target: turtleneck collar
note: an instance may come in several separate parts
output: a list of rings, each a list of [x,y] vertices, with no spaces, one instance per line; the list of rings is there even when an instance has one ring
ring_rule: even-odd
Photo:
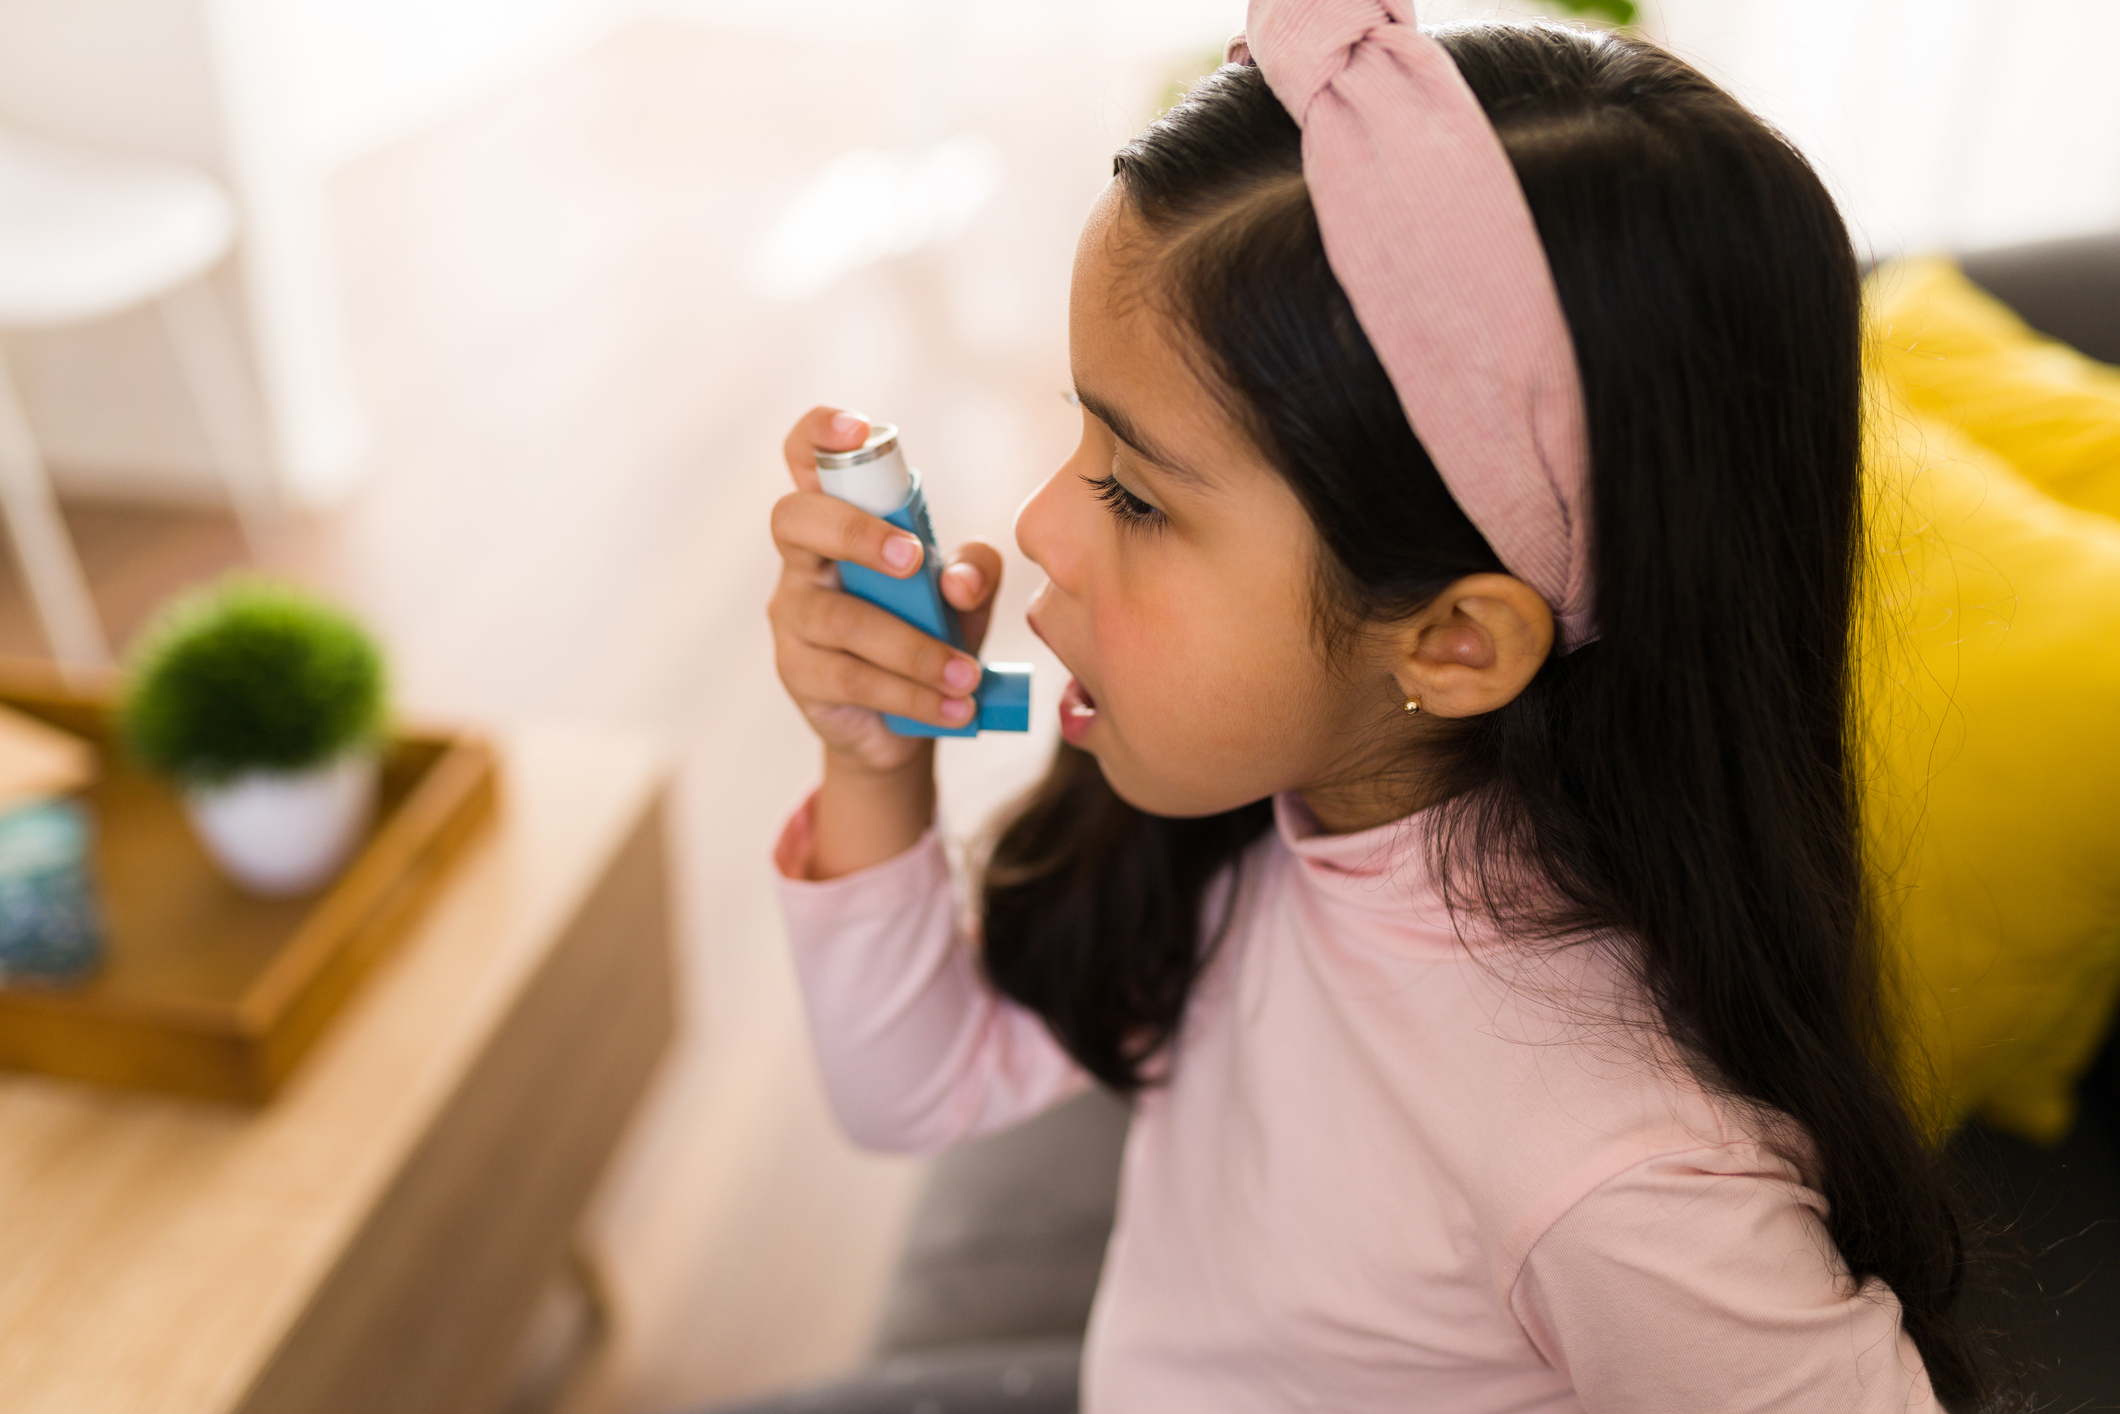
[[[1329,835],[1298,792],[1278,793],[1273,799],[1275,824],[1281,842],[1295,858],[1302,876],[1314,887],[1368,911],[1410,918],[1432,914],[1438,919],[1446,917],[1428,850],[1433,813],[1425,810],[1363,831]]]
[[[1291,856],[1300,886],[1340,906],[1360,912],[1404,937],[1460,957],[1505,943],[1493,926],[1473,911],[1454,916],[1446,904],[1430,851],[1437,817],[1430,808],[1369,829],[1346,834],[1328,834],[1297,792],[1283,792],[1273,797],[1275,826],[1279,840]]]

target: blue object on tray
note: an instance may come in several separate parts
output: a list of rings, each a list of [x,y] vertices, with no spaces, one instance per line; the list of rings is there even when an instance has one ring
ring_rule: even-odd
[[[88,975],[102,959],[103,932],[92,880],[93,829],[87,809],[75,802],[56,798],[26,805],[0,816],[0,981],[70,982]]]

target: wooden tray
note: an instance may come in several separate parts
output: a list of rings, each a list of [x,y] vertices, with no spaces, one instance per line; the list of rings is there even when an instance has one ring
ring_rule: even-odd
[[[101,753],[101,775],[85,796],[97,822],[97,875],[107,932],[105,962],[94,977],[70,989],[0,986],[0,1066],[216,1099],[261,1103],[285,1080],[367,973],[395,942],[494,803],[495,769],[491,748],[473,738],[412,730],[396,734],[385,752],[377,818],[367,841],[337,881],[312,896],[273,901],[249,896],[225,880],[193,837],[174,792],[111,749],[110,684],[70,688],[40,665],[0,665],[0,702],[92,740]]]

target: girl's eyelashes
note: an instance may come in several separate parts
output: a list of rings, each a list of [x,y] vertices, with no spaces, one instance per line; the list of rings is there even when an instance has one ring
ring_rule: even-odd
[[[1098,498],[1122,525],[1155,528],[1164,523],[1165,518],[1162,510],[1132,493],[1110,472],[1101,477],[1081,477],[1093,490]],[[1070,388],[1061,390],[1060,397],[1071,407],[1081,408],[1079,396]]]
[[[1098,478],[1084,477],[1080,478],[1094,490],[1098,498],[1122,525],[1155,528],[1164,523],[1164,515],[1161,510],[1132,493],[1110,473]]]

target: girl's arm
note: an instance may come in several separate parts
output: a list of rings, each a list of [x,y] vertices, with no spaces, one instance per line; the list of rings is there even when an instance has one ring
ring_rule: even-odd
[[[783,452],[797,489],[774,506],[772,528],[783,569],[769,608],[780,677],[823,744],[823,784],[790,821],[776,850],[783,906],[828,1095],[843,1126],[856,1141],[875,1148],[926,1151],[1023,1119],[1087,1084],[1036,1017],[998,998],[979,976],[973,949],[957,925],[947,863],[931,825],[935,807],[932,741],[893,735],[881,720],[885,711],[953,727],[971,720],[977,659],[840,590],[836,564],[849,561],[903,577],[920,567],[921,541],[819,489],[814,448],[858,448],[869,434],[865,419],[843,410],[817,407],[791,428]],[[972,651],[982,639],[1002,568],[998,552],[977,542],[965,546],[941,577]]]
[[[1878,1282],[1854,1291],[1819,1214],[1824,1202],[1779,1161],[1758,1154],[1733,1164],[1731,1149],[1720,1148],[1651,1159],[1605,1182],[1561,1216],[1529,1251],[1512,1295],[1511,1306],[1544,1356],[1570,1378],[1587,1414],[1798,1414],[1828,1410],[1841,1414],[1938,1414],[1921,1358],[1901,1328],[1897,1299]]]
[[[998,997],[980,976],[973,947],[960,929],[945,851],[932,828],[925,830],[911,849],[883,863],[824,882],[809,877],[821,791],[791,817],[775,850],[783,909],[817,1054],[833,1110],[850,1137],[868,1148],[934,1153],[965,1138],[1006,1127],[1086,1088],[1088,1082],[1036,1016]]]

